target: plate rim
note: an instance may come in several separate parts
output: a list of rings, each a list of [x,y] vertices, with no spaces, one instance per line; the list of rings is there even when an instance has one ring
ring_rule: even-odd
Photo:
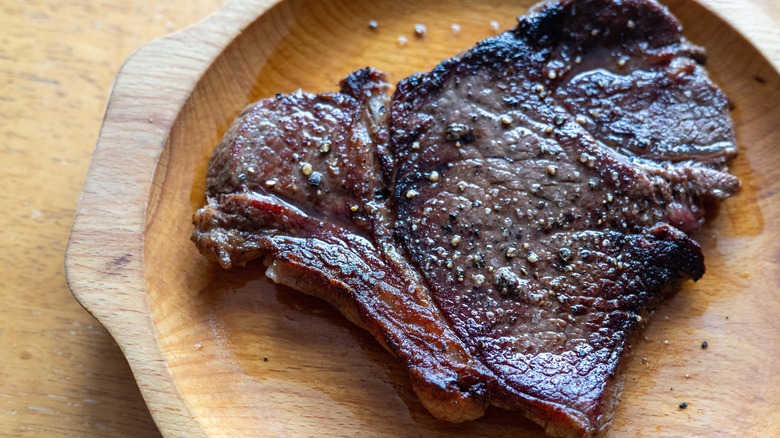
[[[162,351],[146,291],[144,256],[144,238],[149,195],[152,191],[155,172],[164,149],[168,146],[170,133],[181,111],[203,75],[224,50],[248,26],[282,0],[231,0],[209,16],[181,30],[151,41],[140,47],[123,63],[114,81],[75,216],[65,255],[65,274],[69,289],[81,306],[104,326],[117,343],[126,358],[157,427],[167,436],[204,437],[206,433],[181,394]],[[115,212],[101,208],[106,198],[132,200],[141,193],[146,200],[123,212],[124,216],[119,221]],[[104,169],[104,157],[121,153],[132,166]],[[148,93],[149,86],[159,87],[163,82],[168,92],[163,100],[156,93]],[[92,237],[96,231],[102,240],[97,241]],[[202,49],[195,53],[191,49],[194,45]],[[145,316],[140,325],[138,314]]]
[[[144,256],[144,238],[149,195],[153,190],[154,176],[164,149],[168,146],[170,133],[192,92],[211,65],[240,34],[274,6],[286,0],[232,0],[215,12],[194,25],[146,44],[130,56],[121,67],[113,85],[75,217],[65,256],[65,273],[69,288],[78,302],[106,328],[122,350],[157,426],[164,435],[200,437],[206,433],[179,390],[163,354],[146,291]],[[693,0],[738,32],[780,75],[780,26],[760,12],[752,3],[735,0]],[[101,208],[103,200],[120,198],[134,200],[140,195],[145,199],[133,208],[132,213],[117,222],[115,212]],[[120,153],[124,154],[137,172],[114,168],[103,168],[105,157]],[[164,81],[170,92],[162,101],[148,89],[156,81]],[[91,237],[97,232],[104,240],[96,241]],[[138,324],[138,314],[143,315],[144,324]],[[193,45],[203,49],[193,54]],[[154,117],[148,116],[150,108],[154,108]]]

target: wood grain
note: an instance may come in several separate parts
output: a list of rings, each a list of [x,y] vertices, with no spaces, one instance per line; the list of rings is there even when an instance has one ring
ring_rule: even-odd
[[[166,1],[70,0],[66,2],[36,1],[0,1],[0,156],[2,189],[0,202],[0,309],[0,436],[153,436],[159,434],[145,405],[122,352],[106,330],[75,301],[66,284],[63,261],[74,214],[103,116],[111,84],[124,60],[141,45],[194,22],[217,9],[223,0]]]
[[[157,433],[118,346],[68,293],[62,266],[63,253],[110,86],[121,63],[141,44],[204,17],[221,5],[218,0],[135,2],[72,0],[68,2],[6,2],[0,6],[0,124],[4,190],[0,195],[0,297],[4,300],[0,340],[0,436],[149,436]],[[639,424],[669,437],[690,433],[762,435],[780,430],[780,420],[772,407],[778,403],[778,383],[771,370],[778,343],[773,328],[778,301],[766,293],[778,285],[777,163],[778,75],[738,35],[711,24],[711,16],[693,7],[685,17],[686,23],[700,21],[700,30],[688,29],[710,48],[712,70],[738,105],[735,115],[744,152],[733,167],[746,183],[742,194],[726,203],[701,238],[707,247],[709,275],[668,304],[649,327],[647,344],[633,364],[614,435],[632,436]],[[174,376],[192,371],[195,378],[184,383],[198,418],[195,430],[242,433],[241,424],[268,425],[269,434],[342,435],[360,429],[372,435],[472,433],[517,433],[530,425],[497,410],[463,429],[434,421],[422,410],[397,366],[374,342],[322,303],[267,284],[249,271],[233,276],[210,270],[162,285],[150,303],[161,334],[160,344]],[[517,11],[484,6],[467,30],[460,6],[432,15],[403,15],[403,3],[358,3],[308,12],[303,1],[282,7],[266,29],[255,24],[233,44],[233,58],[221,57],[187,100],[201,73],[170,89],[186,92],[174,113],[119,112],[114,122],[135,121],[134,141],[146,148],[139,152],[146,160],[164,151],[155,189],[136,192],[130,199],[141,203],[154,193],[148,231],[183,237],[186,221],[167,229],[167,223],[200,203],[207,152],[241,106],[256,98],[301,87],[314,91],[330,89],[351,67],[338,61],[360,59],[391,71],[395,80],[416,67],[429,68],[414,57],[424,50],[443,57],[491,33],[487,20],[496,19],[506,28]],[[748,35],[779,66],[777,24],[755,14],[750,3],[714,0],[705,2]],[[219,37],[206,43],[207,54],[180,54],[181,68],[167,72],[169,81],[192,73],[193,59],[206,65],[238,31],[236,24],[251,22],[262,2],[238,2],[246,8],[238,19],[212,29]],[[106,295],[116,275],[132,255],[85,257],[103,262],[99,276],[80,285]],[[161,268],[192,250],[183,246],[149,254],[145,254]],[[234,373],[225,387],[213,392],[209,365]],[[427,41],[413,39],[410,26],[423,19],[432,31]],[[182,411],[185,420],[160,422],[166,434],[185,433],[188,415]],[[166,187],[178,165],[193,169],[175,189]],[[145,359],[128,353],[146,340],[124,338],[120,343],[133,362]],[[444,40],[452,18],[458,19],[465,31],[456,39]],[[752,0],[765,12],[780,20],[780,13],[772,0]],[[289,410],[264,412],[256,407],[269,403],[288,403]],[[350,51],[330,60],[333,53],[309,48],[346,46]],[[365,34],[367,17],[380,21],[380,33]],[[181,305],[192,312],[179,317],[159,311]],[[183,285],[188,293],[171,297],[161,293]],[[379,43],[388,57],[365,57]],[[142,95],[153,99],[169,89],[153,82],[156,91]],[[402,51],[395,44],[401,33],[411,41]],[[685,412],[675,407],[683,398],[692,404]],[[109,220],[101,224],[121,229],[128,224]],[[158,417],[168,406],[152,405]],[[705,352],[698,347],[705,338],[711,345]],[[297,72],[296,65],[318,65]],[[134,164],[126,158],[116,169]],[[155,245],[166,246],[159,233]],[[224,91],[224,99],[208,100]],[[269,391],[287,387],[281,395]],[[157,127],[151,135],[143,126]],[[105,302],[114,304],[115,292]]]

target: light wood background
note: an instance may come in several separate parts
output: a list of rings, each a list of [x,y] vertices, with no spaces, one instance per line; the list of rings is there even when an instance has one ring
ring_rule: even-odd
[[[141,44],[194,22],[220,7],[222,0],[132,0],[73,0],[62,2],[36,0],[0,2],[0,163],[4,166],[0,174],[0,303],[0,436],[153,436],[158,434],[122,354],[107,332],[73,300],[64,278],[63,257],[71,225],[112,82],[122,62]],[[780,3],[776,0],[750,0],[764,12],[780,24]]]
[[[72,297],[65,280],[63,258],[74,215],[114,77],[124,60],[142,44],[188,25],[218,9],[224,0],[108,0],[24,1],[0,1],[0,183],[0,331],[0,436],[113,436],[142,437],[159,435],[122,353],[111,337]]]

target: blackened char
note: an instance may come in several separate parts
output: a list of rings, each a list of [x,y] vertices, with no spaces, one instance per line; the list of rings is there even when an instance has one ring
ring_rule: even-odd
[[[328,300],[354,322],[370,331],[407,369],[421,401],[436,416],[453,422],[479,418],[489,404],[519,410],[557,436],[588,436],[607,430],[621,386],[620,374],[641,328],[660,301],[676,291],[680,281],[704,275],[703,257],[699,246],[685,234],[702,226],[705,200],[723,199],[735,193],[740,183],[725,167],[737,151],[725,96],[706,76],[703,49],[682,38],[680,25],[661,5],[649,0],[564,0],[541,4],[519,19],[519,25],[436,67],[432,72],[404,79],[389,99],[384,76],[371,69],[358,70],[342,82],[341,93],[314,95],[301,92],[264,100],[244,110],[215,151],[209,167],[207,205],[196,213],[193,239],[202,253],[228,268],[261,257],[274,280]]]

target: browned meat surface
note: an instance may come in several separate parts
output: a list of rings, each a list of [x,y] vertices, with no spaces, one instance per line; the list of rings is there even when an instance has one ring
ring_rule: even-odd
[[[196,212],[193,238],[201,252],[226,268],[265,256],[268,276],[275,281],[322,298],[341,310],[350,320],[368,330],[405,364],[416,390],[426,407],[436,416],[457,422],[480,417],[489,402],[486,388],[490,373],[466,348],[437,307],[419,274],[400,253],[387,226],[389,210],[384,199],[386,191],[380,179],[378,142],[386,139],[386,84],[382,74],[368,69],[355,72],[342,83],[342,94],[315,96],[303,93],[264,100],[244,111],[214,152],[208,174],[208,205]]]
[[[621,387],[620,374],[640,330],[654,308],[686,278],[698,279],[705,272],[701,250],[686,234],[703,224],[705,199],[724,199],[737,191],[740,182],[727,172],[726,161],[737,153],[726,98],[708,78],[702,65],[705,52],[682,37],[679,23],[664,8],[649,0],[564,0],[542,4],[523,17],[516,28],[483,42],[429,72],[402,80],[391,98],[383,74],[365,68],[344,79],[340,93],[313,95],[301,92],[260,101],[243,112],[215,151],[209,167],[207,205],[196,213],[193,239],[202,253],[228,268],[260,257],[275,281],[326,299],[354,322],[370,331],[406,368],[424,405],[437,417],[456,422],[478,418],[489,404],[520,411],[558,437],[595,435],[607,428]]]

